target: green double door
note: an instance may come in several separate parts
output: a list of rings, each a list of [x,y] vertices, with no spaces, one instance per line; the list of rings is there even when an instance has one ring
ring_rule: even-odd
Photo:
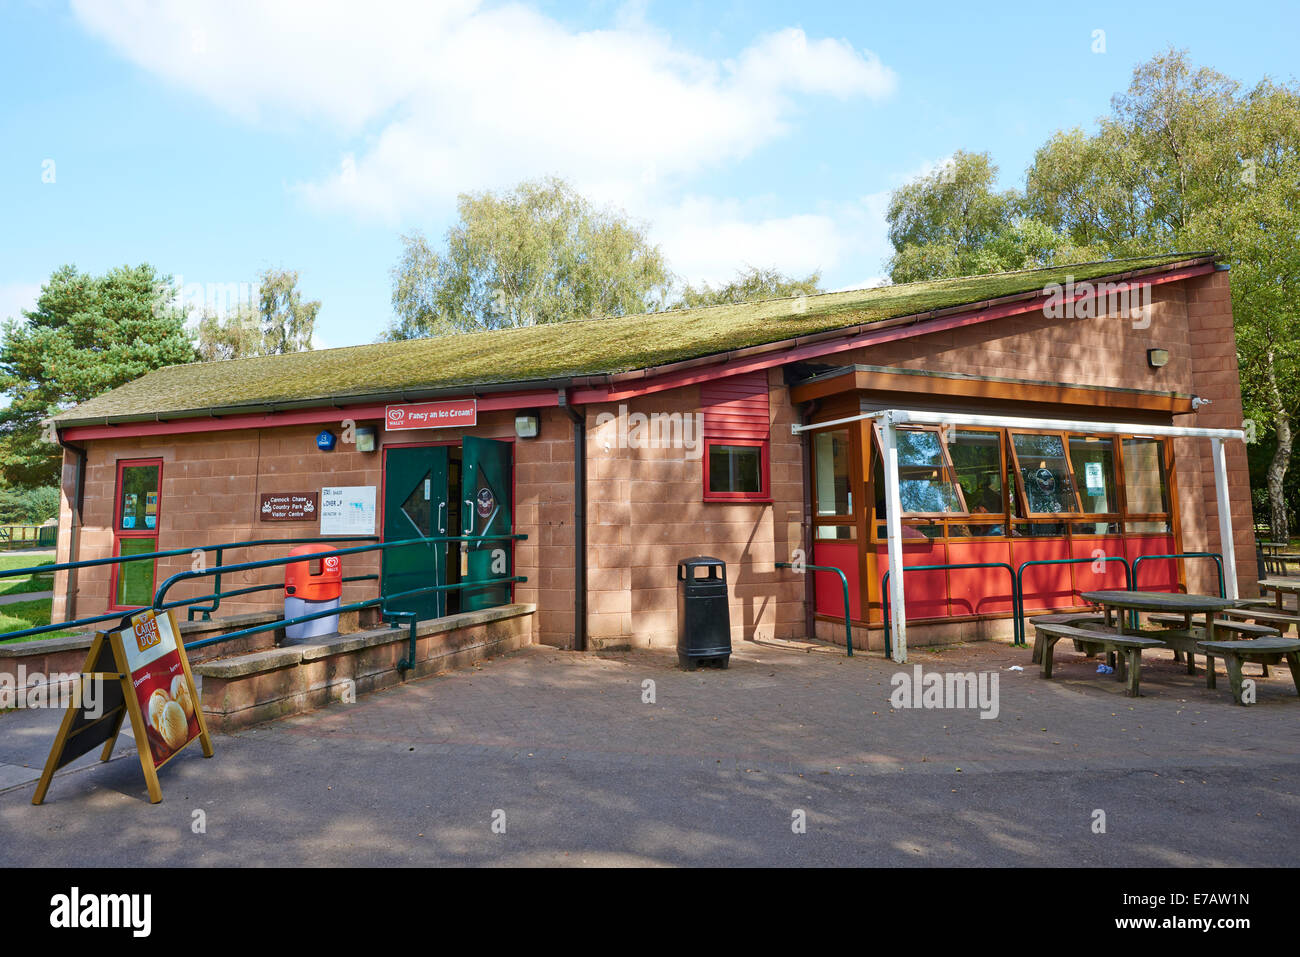
[[[511,534],[511,447],[509,443],[466,436],[461,446],[398,447],[386,449],[383,540],[389,542],[445,536],[494,536]],[[463,548],[458,542],[434,544],[420,542],[384,549],[382,578],[383,594],[392,595],[436,585],[484,582],[472,587],[427,592],[389,600],[385,605],[388,611],[414,611],[421,620],[503,604],[509,600],[509,585],[490,582],[511,577],[510,541],[471,540]]]

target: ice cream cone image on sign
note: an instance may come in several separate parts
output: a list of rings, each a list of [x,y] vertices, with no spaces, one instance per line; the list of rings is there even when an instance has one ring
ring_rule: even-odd
[[[171,698],[180,706],[184,713],[187,721],[194,716],[194,704],[191,698],[183,675],[179,674],[173,678],[171,685]]]
[[[162,711],[170,699],[167,693],[161,689],[157,689],[151,695],[148,702],[148,716],[150,724],[156,729],[160,729],[160,720]]]
[[[177,750],[188,741],[189,723],[187,717],[179,704],[174,701],[169,701],[164,707],[160,715],[158,730],[169,748],[173,751]]]

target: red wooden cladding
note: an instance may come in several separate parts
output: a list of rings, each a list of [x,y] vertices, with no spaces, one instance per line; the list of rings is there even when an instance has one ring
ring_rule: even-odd
[[[769,398],[766,372],[762,370],[704,383],[700,385],[701,401],[704,415],[703,434],[706,439],[744,439],[767,440],[770,434],[770,417]]]

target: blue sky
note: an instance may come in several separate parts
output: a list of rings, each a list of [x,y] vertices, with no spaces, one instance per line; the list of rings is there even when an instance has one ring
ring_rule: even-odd
[[[991,151],[1006,185],[1017,184],[1036,147],[1056,129],[1090,125],[1128,84],[1133,66],[1172,45],[1243,82],[1295,76],[1300,4],[1045,4],[895,3],[475,3],[301,3],[0,0],[0,318],[30,305],[48,273],[65,262],[93,271],[145,261],[204,288],[231,288],[269,266],[297,269],[304,294],[322,300],[316,343],[331,347],[373,340],[390,320],[390,276],[404,230],[420,229],[436,240],[452,221],[458,192],[507,187],[525,177],[559,173],[588,195],[645,221],[682,279],[721,281],[744,265],[773,266],[795,274],[821,267],[827,288],[857,287],[879,279],[888,249],[882,212],[889,191],[961,149]],[[1105,52],[1093,52],[1096,30],[1104,31]]]

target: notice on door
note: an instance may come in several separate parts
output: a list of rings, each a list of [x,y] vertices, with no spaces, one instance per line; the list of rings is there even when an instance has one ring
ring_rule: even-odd
[[[297,493],[262,493],[260,497],[259,516],[261,521],[314,521],[318,514],[318,492],[299,492]]]
[[[476,399],[459,400],[386,406],[385,429],[389,431],[472,426],[476,425]]]
[[[321,489],[320,516],[320,531],[322,535],[374,535],[376,527],[376,486],[362,486],[358,487],[327,487]]]

